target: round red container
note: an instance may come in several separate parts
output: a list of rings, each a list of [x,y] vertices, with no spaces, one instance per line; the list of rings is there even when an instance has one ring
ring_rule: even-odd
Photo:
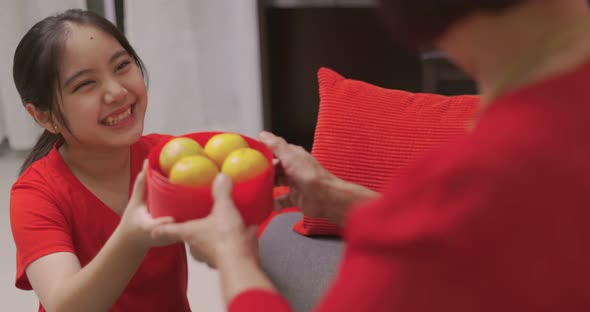
[[[147,173],[147,201],[150,213],[154,217],[172,216],[178,222],[206,217],[210,212],[213,204],[212,191],[211,187],[189,187],[170,183],[161,171],[159,164],[159,153],[168,140],[164,140],[149,152],[149,165]],[[240,135],[246,140],[250,147],[262,152],[269,162],[268,168],[261,174],[249,180],[234,183],[232,194],[233,199],[246,225],[259,224],[269,216],[273,209],[273,200],[274,168],[272,164],[273,154],[264,144],[246,136]],[[207,141],[214,135],[223,132],[201,132],[182,135],[196,141],[204,147]]]

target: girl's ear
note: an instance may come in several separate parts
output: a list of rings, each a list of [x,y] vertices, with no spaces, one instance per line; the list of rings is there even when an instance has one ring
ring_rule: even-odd
[[[52,117],[48,111],[40,111],[31,103],[27,103],[25,107],[27,111],[37,122],[40,125],[48,131],[52,133],[56,134],[60,133],[61,129],[60,125],[54,121]]]

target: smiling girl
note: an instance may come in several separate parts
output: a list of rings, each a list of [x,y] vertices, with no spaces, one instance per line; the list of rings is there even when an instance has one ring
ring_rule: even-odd
[[[45,130],[21,169],[21,175],[12,187],[10,202],[10,219],[17,252],[16,287],[35,291],[40,302],[40,311],[190,311],[186,295],[187,281],[185,246],[151,238],[151,230],[158,225],[172,221],[168,218],[152,219],[145,205],[145,174],[141,166],[151,147],[167,136],[154,134],[143,136],[144,118],[147,106],[146,73],[142,62],[122,33],[106,19],[87,11],[69,10],[64,13],[46,18],[32,27],[20,42],[15,52],[13,73],[16,86],[26,110]]]

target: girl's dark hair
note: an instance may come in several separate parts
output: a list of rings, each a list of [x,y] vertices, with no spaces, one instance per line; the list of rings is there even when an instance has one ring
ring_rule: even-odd
[[[403,43],[416,47],[431,47],[435,40],[445,33],[450,26],[472,13],[477,12],[498,12],[518,5],[528,0],[447,0],[443,1],[437,0],[379,0],[381,7],[380,12],[386,24],[393,34],[395,38]]]
[[[68,130],[68,124],[63,115],[58,101],[61,96],[61,83],[59,79],[59,70],[64,44],[67,38],[68,32],[72,24],[92,26],[114,37],[135,61],[147,81],[147,72],[143,63],[126,38],[115,25],[101,16],[90,11],[71,9],[60,14],[48,17],[37,23],[22,38],[15,51],[13,67],[13,78],[18,92],[24,105],[31,103],[37,110],[47,112],[56,118]],[[56,142],[62,139],[61,135],[45,130],[20,168],[19,175],[23,173],[32,163],[48,154]]]

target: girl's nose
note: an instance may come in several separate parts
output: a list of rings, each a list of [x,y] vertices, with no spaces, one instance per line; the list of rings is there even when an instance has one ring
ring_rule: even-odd
[[[106,104],[116,103],[121,101],[124,99],[128,92],[126,88],[125,88],[121,85],[117,83],[115,84],[111,84],[113,85],[109,88],[107,90],[104,94],[104,100]]]

